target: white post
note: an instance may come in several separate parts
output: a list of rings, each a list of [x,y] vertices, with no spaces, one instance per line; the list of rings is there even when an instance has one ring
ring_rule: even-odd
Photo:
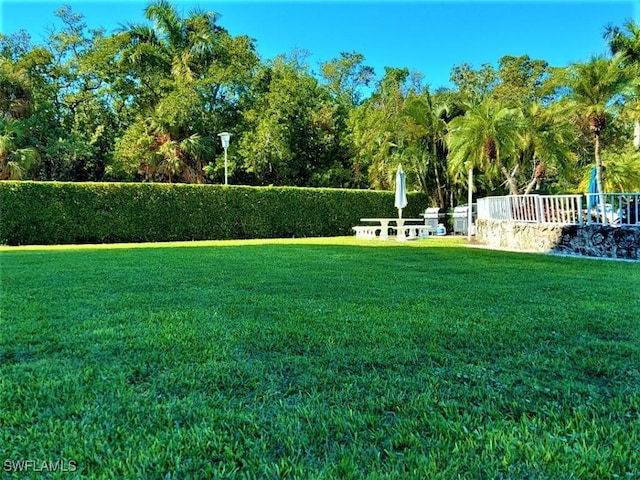
[[[225,185],[228,185],[228,167],[227,148],[224,148],[225,160]]]
[[[470,242],[472,236],[471,231],[473,216],[472,212],[473,186],[473,168],[469,168],[468,175],[468,223],[467,227],[468,233],[467,238]]]
[[[230,138],[231,134],[227,132],[223,132],[218,134],[221,140],[222,145],[224,150],[225,158],[224,163],[225,161],[225,185],[228,185],[228,170],[227,151],[229,146]]]
[[[582,202],[582,195],[581,195],[573,197],[573,201],[578,205],[576,206],[578,221],[578,223],[581,227],[583,224],[583,219]]]
[[[542,197],[536,195],[534,198],[535,206],[536,223],[542,223],[543,219],[543,217],[544,207],[541,205],[543,201]]]

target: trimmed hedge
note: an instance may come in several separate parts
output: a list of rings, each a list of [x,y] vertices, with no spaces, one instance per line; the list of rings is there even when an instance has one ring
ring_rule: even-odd
[[[84,183],[5,181],[0,183],[0,244],[14,245],[175,241],[194,240],[306,237],[352,235],[351,227],[358,224],[361,217],[395,217],[394,194],[390,192],[341,189],[135,183]],[[409,203],[402,216],[416,218],[426,207],[426,195],[411,192],[408,196]]]

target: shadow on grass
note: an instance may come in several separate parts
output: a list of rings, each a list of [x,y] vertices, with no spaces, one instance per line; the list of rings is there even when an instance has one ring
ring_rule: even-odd
[[[46,458],[69,451],[84,477],[141,477],[153,472],[179,478],[225,477],[360,478],[370,477],[427,478],[601,478],[638,472],[640,358],[637,293],[638,266],[634,265],[465,248],[462,239],[432,239],[416,242],[361,242],[351,238],[191,243],[133,246],[17,248],[2,251],[2,306],[0,442],[9,458]],[[615,302],[612,297],[612,283],[595,279],[615,278]]]

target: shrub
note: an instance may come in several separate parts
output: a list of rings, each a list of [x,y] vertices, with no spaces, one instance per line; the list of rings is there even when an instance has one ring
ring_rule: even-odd
[[[270,187],[135,183],[99,183],[21,182],[0,182],[0,243],[13,245],[28,244],[45,244],[143,242],[220,239],[275,238],[351,235],[351,227],[359,223],[359,218],[373,216],[392,217],[397,215],[393,192],[318,188]],[[411,192],[404,217],[416,217],[426,206],[426,195]]]

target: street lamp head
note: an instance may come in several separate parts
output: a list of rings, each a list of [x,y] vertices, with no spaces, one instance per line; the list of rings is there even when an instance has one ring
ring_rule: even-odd
[[[219,133],[218,135],[221,139],[223,149],[227,149],[229,145],[230,139],[231,134],[227,132],[221,132],[223,133]]]
[[[231,134],[227,132],[222,132],[217,135],[221,138],[222,146],[224,150],[224,154],[225,176],[224,180],[226,186],[228,183],[228,174],[227,155],[227,151],[229,144]]]

